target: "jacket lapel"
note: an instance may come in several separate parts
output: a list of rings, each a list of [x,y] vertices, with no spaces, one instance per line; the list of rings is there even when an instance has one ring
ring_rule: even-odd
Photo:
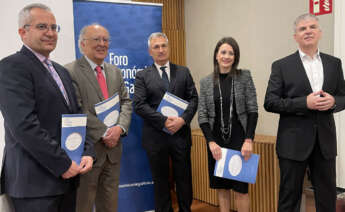
[[[55,62],[52,62],[54,68],[58,74],[65,89],[68,99],[70,103],[70,105],[69,106],[68,104],[60,89],[55,81],[55,80],[51,75],[51,79],[53,79],[55,87],[57,88],[66,106],[72,111],[72,107],[71,104],[74,104],[70,101],[73,101],[73,96],[72,98],[71,92],[70,94],[72,88],[69,87],[66,83],[67,81],[66,76],[63,72],[63,71],[58,68],[56,64],[55,66]]]
[[[107,90],[108,90],[109,98],[113,95],[114,95],[116,89],[116,85],[118,81],[118,80],[113,77],[117,77],[116,76],[115,74],[112,74],[109,72],[113,71],[111,67],[106,63],[104,63],[104,70],[106,78]]]
[[[22,53],[31,58],[31,60],[35,62],[36,64],[40,69],[43,73],[45,78],[46,78],[52,83],[50,83],[56,90],[58,92],[61,99],[64,103],[68,109],[71,109],[68,105],[60,89],[52,75],[51,75],[49,71],[35,55],[28,49],[24,46],[23,46],[21,50]],[[67,93],[68,98],[72,98],[68,91],[69,89],[66,88],[66,80],[61,72],[54,63],[52,60],[52,62],[54,68],[58,74],[64,86]]]
[[[322,61],[323,71],[323,75],[324,79],[322,89],[324,91],[328,91],[328,85],[331,85],[332,83],[331,78],[332,74],[328,72],[332,71],[331,63],[330,62],[326,56],[322,53],[320,53],[321,61]]]
[[[154,82],[158,82],[157,84],[160,89],[164,91],[165,91],[165,89],[162,78],[161,77],[158,70],[157,69],[157,68],[154,63],[149,70],[151,73],[152,77],[154,80]],[[169,86],[170,88],[170,83]]]
[[[173,93],[175,89],[176,81],[176,75],[177,69],[175,65],[170,63],[170,80],[168,92],[169,91]]]
[[[296,53],[294,55],[294,61],[296,61],[294,70],[296,70],[295,73],[297,75],[295,79],[299,79],[303,80],[302,86],[303,85],[305,85],[306,88],[305,88],[308,94],[313,92],[310,82],[307,75],[306,71],[304,67],[300,56],[298,51],[296,51]]]
[[[96,91],[97,95],[99,96],[100,100],[104,100],[104,98],[101,90],[96,77],[95,72],[91,67],[89,63],[87,61],[83,55],[82,59],[81,57],[78,62],[81,69],[84,74],[88,80],[91,85],[92,86],[93,86]]]

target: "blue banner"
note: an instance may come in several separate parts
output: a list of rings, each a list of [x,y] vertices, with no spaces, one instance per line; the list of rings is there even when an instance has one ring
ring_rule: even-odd
[[[115,65],[121,69],[126,86],[132,98],[134,91],[134,86],[135,76],[137,72],[142,70],[153,63],[152,59],[148,53],[147,38],[153,32],[158,32],[162,31],[162,6],[153,4],[144,4],[89,1],[78,1],[74,0],[73,3],[76,55],[77,59],[82,56],[78,48],[78,39],[80,30],[86,25],[97,23],[102,25],[108,29],[111,39],[108,56],[105,61]],[[118,208],[118,212],[136,212],[149,211],[154,209],[154,202],[153,183],[148,161],[146,154],[141,145],[142,121],[140,117],[133,113],[131,125],[128,136],[123,141],[123,151],[121,163]]]

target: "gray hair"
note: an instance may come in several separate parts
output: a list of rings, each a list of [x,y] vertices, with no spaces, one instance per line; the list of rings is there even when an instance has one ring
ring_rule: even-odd
[[[51,12],[51,9],[47,6],[43,4],[39,3],[34,3],[26,6],[19,12],[18,19],[18,24],[19,28],[21,28],[25,25],[29,23],[30,23],[32,18],[30,13],[32,9],[37,8],[42,9],[46,11]]]
[[[304,13],[306,14],[303,14],[297,17],[294,22],[294,32],[297,32],[297,26],[300,22],[300,21],[312,19],[318,22],[319,22],[319,21],[318,17],[313,14],[308,13]],[[320,30],[322,29],[319,26]]]
[[[166,35],[167,34],[165,34],[161,32],[155,32],[151,34],[148,39],[148,48],[150,48],[151,41],[153,38],[162,37],[166,39],[166,40],[168,44],[168,39]]]
[[[89,25],[85,25],[80,31],[78,39],[78,46],[80,53],[84,54],[82,49],[81,42],[85,39],[85,35],[87,31],[87,28],[91,26],[100,26],[107,30],[105,27],[98,23],[93,23]],[[110,37],[110,34],[109,35]]]

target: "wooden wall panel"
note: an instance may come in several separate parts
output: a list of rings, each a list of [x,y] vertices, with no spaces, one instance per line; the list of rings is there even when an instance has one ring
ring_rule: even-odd
[[[159,3],[163,3],[162,20],[162,31],[168,36],[171,52],[170,61],[176,64],[181,65],[186,65],[185,52],[185,36],[184,13],[184,0],[132,0],[136,2]]]

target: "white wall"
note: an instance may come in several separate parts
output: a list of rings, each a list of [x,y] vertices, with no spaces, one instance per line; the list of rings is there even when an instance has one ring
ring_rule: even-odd
[[[59,34],[57,48],[52,52],[51,57],[52,59],[57,61],[62,64],[69,62],[75,58],[73,26],[73,13],[72,0],[61,0],[57,1],[51,0],[40,0],[39,2],[47,5],[51,8],[55,16],[57,23],[61,26],[61,30]],[[0,44],[1,48],[0,53],[0,59],[19,50],[22,44],[22,43],[18,34],[18,19],[17,17],[20,10],[26,5],[32,3],[38,2],[33,0],[20,0],[10,1],[6,0],[0,8],[0,23],[3,28],[0,39]]]
[[[335,20],[334,24],[335,28],[334,39],[334,55],[342,59],[343,69],[344,72],[345,58],[345,17],[344,13],[345,9],[345,2],[342,0],[336,0],[334,7],[335,15]],[[345,188],[345,130],[344,132],[345,124],[345,112],[341,112],[336,116],[337,132],[338,144],[337,171],[337,185],[340,187]]]
[[[39,2],[45,4],[50,7],[55,15],[57,22],[62,28],[59,34],[58,44],[56,50],[51,54],[51,58],[61,64],[65,64],[75,59],[73,19],[73,13],[72,0],[61,0],[57,1],[51,0],[40,0]],[[1,3],[0,12],[0,25],[2,28],[0,35],[0,59],[14,53],[20,49],[22,43],[17,32],[18,31],[17,16],[20,10],[27,4],[38,2],[39,1],[27,0],[7,0]],[[0,167],[1,167],[4,142],[4,138],[3,119],[0,113]],[[10,207],[5,196],[0,196],[0,212],[6,212],[11,211]],[[0,101],[6,101],[5,99],[1,99]]]

